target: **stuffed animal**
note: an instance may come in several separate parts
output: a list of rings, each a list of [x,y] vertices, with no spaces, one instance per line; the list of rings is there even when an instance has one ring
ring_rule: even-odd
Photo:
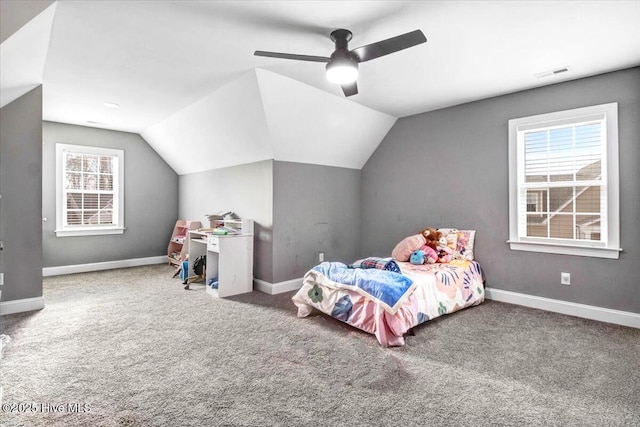
[[[435,251],[437,248],[438,242],[442,235],[443,234],[434,228],[428,227],[421,231],[421,235],[425,238],[426,242],[425,245],[431,248]]]
[[[405,262],[409,261],[411,254],[425,244],[425,240],[422,234],[417,234],[415,235],[409,236],[404,239],[396,245],[392,252],[392,258],[398,261]]]
[[[437,251],[429,246],[424,245],[420,249],[424,254],[424,262],[428,264],[432,264],[438,262],[438,255]]]
[[[447,263],[451,261],[453,257],[453,250],[448,246],[448,242],[446,236],[441,235],[440,239],[439,237],[437,248],[438,262],[443,263]]]
[[[411,264],[417,265],[421,265],[425,263],[425,255],[423,251],[421,250],[416,250],[412,252],[412,253],[409,260]]]

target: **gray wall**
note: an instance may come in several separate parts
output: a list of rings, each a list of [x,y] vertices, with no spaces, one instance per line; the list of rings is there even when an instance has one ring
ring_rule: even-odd
[[[353,262],[359,255],[359,239],[361,171],[344,168],[286,162],[274,161],[273,182],[273,203],[274,231],[273,235],[274,283],[302,277],[307,270],[318,264],[318,252],[325,252],[325,261]]]
[[[268,160],[249,164],[184,175],[179,176],[179,215],[181,219],[202,221],[204,227],[208,225],[205,215],[215,213],[223,210],[232,211],[242,218],[249,218],[254,220],[254,277],[271,283],[273,278],[272,238],[273,218],[273,184],[272,161]]]
[[[179,176],[179,216],[184,219],[199,220],[206,224],[205,215],[222,210],[231,210],[241,217],[255,219],[254,277],[269,283],[276,283],[302,277],[306,271],[318,263],[318,252],[325,252],[326,260],[352,261],[358,256],[360,203],[360,170],[267,160],[260,162]]]
[[[0,43],[3,42],[48,7],[55,2],[52,0],[31,0],[27,1],[21,0],[2,0],[0,3]]]
[[[389,254],[399,240],[425,226],[477,229],[476,255],[486,274],[487,286],[532,295],[626,311],[640,313],[640,302],[638,261],[640,257],[640,229],[637,217],[640,207],[640,67],[625,70],[498,97],[400,119],[363,168],[362,235],[362,251],[368,255]],[[621,245],[624,250],[618,260],[511,251],[508,246],[508,119],[610,102],[619,102]],[[560,285],[560,272],[571,272],[571,286]]]
[[[0,252],[0,271],[5,273],[5,284],[2,288],[2,301],[8,301],[42,296],[42,185],[41,175],[42,165],[42,85],[38,87],[0,109],[0,196],[0,238],[4,243],[4,250]]]
[[[137,134],[50,122],[43,122],[43,140],[42,194],[43,206],[42,215],[48,219],[43,225],[42,243],[43,242],[44,267],[71,265],[166,255],[167,247],[178,214],[178,176],[154,150]],[[55,186],[55,143],[60,143],[124,149],[125,210],[124,215],[126,231],[121,235],[56,237],[54,230],[56,221]]]

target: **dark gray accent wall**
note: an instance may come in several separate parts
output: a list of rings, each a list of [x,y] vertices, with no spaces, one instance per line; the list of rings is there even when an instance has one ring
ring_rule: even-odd
[[[272,160],[267,160],[248,164],[183,175],[179,176],[179,215],[181,219],[201,221],[205,227],[209,226],[206,218],[206,214],[212,214],[223,210],[232,211],[242,218],[254,219],[254,277],[261,280],[271,283],[273,279],[272,236],[273,222],[273,185]]]
[[[362,217],[362,250],[365,255],[388,255],[398,241],[426,226],[477,229],[476,256],[484,270],[488,287],[537,296],[631,312],[640,313],[640,271],[637,263],[640,258],[640,226],[637,218],[640,208],[640,67],[525,91],[399,119],[363,168]],[[512,251],[508,247],[508,119],[606,103],[617,102],[619,106],[620,194],[621,245],[623,249],[619,260]],[[560,285],[560,272],[571,272],[571,286]]]
[[[42,184],[43,216],[48,219],[43,225],[42,240],[43,244],[44,266],[49,267],[131,259],[166,255],[167,247],[178,213],[178,176],[158,154],[137,134],[51,122],[43,122],[44,145],[43,149]],[[120,235],[57,237],[54,231],[56,226],[55,149],[56,143],[104,147],[124,150],[124,162],[125,232]]]
[[[42,165],[42,85],[38,87],[0,109],[0,238],[4,245],[4,250],[0,252],[0,272],[4,273],[5,284],[2,288],[2,301],[8,301],[38,297],[42,296],[42,224],[41,220],[42,204],[42,181],[41,177]]]
[[[274,262],[273,281],[275,283],[302,277],[309,269],[318,264],[318,252],[325,252],[325,261],[337,261],[349,263],[355,260],[359,253],[359,226],[361,207],[360,191],[361,181],[361,170],[278,161],[274,161],[273,180],[273,258]]]

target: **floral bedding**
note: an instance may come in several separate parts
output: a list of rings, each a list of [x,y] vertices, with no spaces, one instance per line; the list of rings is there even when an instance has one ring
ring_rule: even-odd
[[[350,269],[342,263],[323,263],[315,267],[305,274],[302,287],[291,299],[298,308],[298,317],[305,317],[312,313],[314,308],[337,319],[376,336],[382,346],[401,346],[405,344],[404,336],[410,329],[417,325],[445,314],[449,314],[467,307],[479,304],[484,301],[483,273],[480,266],[476,261],[464,260],[454,260],[449,263],[414,265],[407,262],[397,262],[402,274],[376,269]],[[386,280],[386,277],[394,277],[388,284],[390,294],[397,294],[400,286],[403,290],[401,295],[396,295],[391,304],[384,285],[380,287],[380,280]],[[367,283],[367,274],[375,274],[375,283]],[[359,277],[360,283],[348,283],[351,275]],[[402,279],[387,275],[403,276]]]

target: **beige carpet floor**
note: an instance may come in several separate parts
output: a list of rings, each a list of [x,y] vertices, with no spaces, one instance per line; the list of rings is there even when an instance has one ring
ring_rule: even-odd
[[[293,293],[271,296],[256,292],[228,299],[212,299],[201,286],[185,291],[168,266],[160,265],[46,278],[44,284],[45,310],[0,317],[0,332],[12,338],[4,350],[0,370],[4,397],[0,425],[5,426],[543,426],[640,426],[640,330],[580,319],[491,301],[419,326],[403,348],[381,348],[374,337],[320,314],[299,320],[290,298]]]

